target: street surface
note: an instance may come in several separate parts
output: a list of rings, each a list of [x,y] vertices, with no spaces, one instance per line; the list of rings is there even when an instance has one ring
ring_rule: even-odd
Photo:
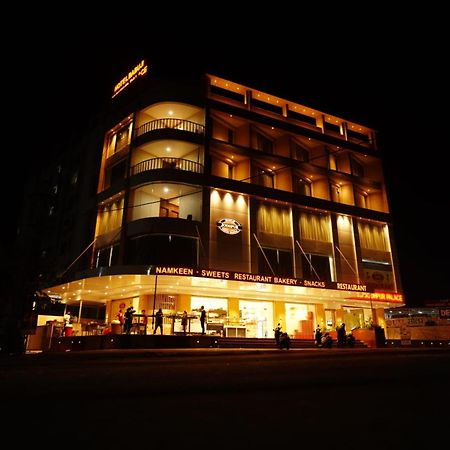
[[[118,446],[166,449],[186,448],[245,449],[280,447],[309,448],[338,447],[342,449],[388,449],[429,448],[433,445],[447,445],[450,419],[450,350],[415,349],[348,349],[292,350],[288,351],[204,349],[200,350],[136,350],[27,355],[0,358],[0,389],[5,431],[18,426],[22,429],[15,437],[18,443],[48,444],[51,448],[102,448]]]

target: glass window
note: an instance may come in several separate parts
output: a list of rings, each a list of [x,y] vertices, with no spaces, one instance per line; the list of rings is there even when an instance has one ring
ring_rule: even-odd
[[[259,249],[258,263],[259,273],[266,275],[273,275],[272,271],[270,267],[271,266],[277,276],[293,277],[293,268],[292,251],[262,247],[263,252]],[[269,266],[268,261],[271,265]]]
[[[352,175],[360,177],[364,177],[364,167],[362,163],[354,157],[350,157],[350,160]]]
[[[322,255],[319,255],[307,253],[301,256],[303,272],[303,277],[308,279],[315,280],[318,278],[322,281],[326,281],[331,282],[331,278],[330,257]]]
[[[329,216],[325,215],[313,214],[302,212],[299,219],[300,235],[302,239],[326,242],[331,242],[331,229]]]
[[[311,182],[306,179],[305,178],[296,176],[295,178],[294,176],[294,192],[298,194],[307,196],[311,196]]]
[[[267,169],[259,168],[260,167],[256,168],[257,175],[256,180],[257,184],[267,187],[274,188],[274,178],[275,178],[273,173]]]
[[[380,225],[372,223],[358,221],[358,228],[360,244],[362,248],[367,249],[377,250],[384,251],[389,251],[390,248],[385,225]]]
[[[309,151],[301,146],[297,143],[295,142],[291,142],[292,156],[294,158],[299,161],[309,162]]]
[[[198,263],[198,239],[172,235],[147,235],[132,239],[129,242],[127,260],[127,264],[145,265],[150,264],[174,266],[197,267]]]
[[[273,145],[272,141],[261,134],[260,133],[256,133],[256,141],[257,149],[267,153],[273,153]]]

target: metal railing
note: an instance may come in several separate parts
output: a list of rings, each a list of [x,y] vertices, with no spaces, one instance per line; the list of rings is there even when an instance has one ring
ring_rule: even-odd
[[[135,137],[143,135],[151,131],[170,128],[171,129],[175,129],[197,134],[204,135],[205,129],[204,125],[199,124],[188,120],[179,119],[175,118],[161,118],[145,123],[139,127],[135,131]]]
[[[154,158],[143,161],[131,167],[131,175],[135,175],[144,172],[159,169],[176,169],[186,171],[199,173],[203,173],[203,165],[194,161],[185,159],[168,157],[163,157],[159,158]]]

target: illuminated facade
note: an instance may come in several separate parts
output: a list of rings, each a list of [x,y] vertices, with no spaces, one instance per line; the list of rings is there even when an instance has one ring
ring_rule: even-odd
[[[253,337],[273,337],[272,329],[279,323],[294,337],[310,338],[316,325],[331,329],[345,321],[348,330],[384,319],[383,308],[403,304],[382,167],[373,129],[209,74],[205,78],[206,85],[182,89],[155,88],[150,69],[142,62],[115,86],[111,124],[105,133],[98,178],[95,227],[87,241],[91,243],[84,251],[85,266],[65,272],[65,282],[53,282],[46,291],[70,304],[106,304],[106,323],[115,318],[120,308],[133,304],[136,310],[162,308],[167,316],[185,310],[195,313],[203,304],[208,312],[208,332]],[[127,87],[143,69],[146,78]],[[191,332],[200,331],[198,321],[192,320]],[[167,320],[165,331],[170,332],[171,322]]]

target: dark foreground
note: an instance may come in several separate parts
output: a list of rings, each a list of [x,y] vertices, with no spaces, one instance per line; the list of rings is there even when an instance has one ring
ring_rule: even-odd
[[[422,350],[359,350],[238,351],[212,349],[199,351],[113,351],[13,357],[0,359],[0,396],[4,418],[2,427],[17,444],[31,443],[60,448],[89,448],[134,447],[166,449],[183,448],[246,449],[278,447],[302,448],[306,447],[351,449],[355,448],[428,448],[434,445],[447,445],[450,410],[450,351]],[[13,425],[21,430],[16,434],[11,431]]]

